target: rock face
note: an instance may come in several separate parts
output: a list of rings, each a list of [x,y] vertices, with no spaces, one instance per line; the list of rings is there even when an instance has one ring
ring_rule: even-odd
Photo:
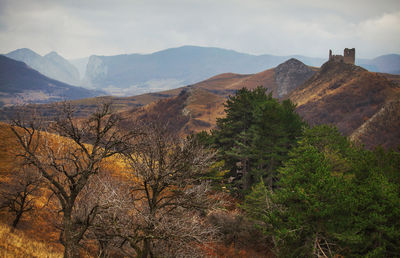
[[[106,66],[101,57],[95,56],[91,56],[88,61],[88,63],[85,76],[83,80],[85,85],[90,87],[96,84],[98,80],[99,81],[103,81],[106,78],[108,70],[107,66]]]
[[[24,47],[23,49],[19,49],[6,54],[6,56],[15,60],[24,62],[30,67],[51,78],[63,82],[74,85],[79,85],[80,81],[79,73],[76,67],[71,64],[65,59],[59,55],[55,52],[51,52],[44,56],[41,56],[33,51]]]
[[[305,82],[307,80],[315,73],[311,68],[307,66],[303,63],[296,59],[292,58],[276,67],[275,70],[275,80],[278,86],[277,91],[278,97],[282,97],[289,93]]]

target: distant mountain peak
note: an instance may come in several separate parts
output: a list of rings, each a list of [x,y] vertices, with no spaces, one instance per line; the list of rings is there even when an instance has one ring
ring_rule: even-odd
[[[61,57],[57,52],[53,51],[50,52],[43,57]]]
[[[15,53],[31,53],[38,54],[32,50],[28,48],[19,48],[21,49],[17,49],[8,53],[8,54]]]
[[[278,66],[278,67],[281,66],[289,66],[289,65],[291,66],[296,65],[300,66],[304,66],[306,65],[297,59],[295,58],[291,58],[289,59]]]
[[[24,62],[32,68],[49,77],[72,85],[78,85],[80,79],[78,70],[64,58],[54,51],[42,56],[27,48],[21,48],[6,54],[6,56],[15,60]]]
[[[31,59],[37,59],[42,57],[39,54],[28,48],[22,48],[10,52],[5,55],[9,57],[15,59],[19,61],[23,61],[22,59],[28,58]]]

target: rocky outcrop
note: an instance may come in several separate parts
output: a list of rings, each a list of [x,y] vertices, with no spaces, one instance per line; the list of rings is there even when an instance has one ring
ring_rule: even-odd
[[[311,68],[307,66],[303,63],[296,59],[292,58],[276,67],[275,70],[275,81],[279,87],[277,89],[278,97],[282,97],[286,95],[295,89],[302,84],[311,77],[315,72]]]
[[[108,68],[106,64],[103,61],[101,57],[93,55],[89,58],[84,79],[83,80],[84,85],[87,86],[92,87],[90,86],[96,85],[97,82],[101,82],[105,80],[107,76],[108,72]]]

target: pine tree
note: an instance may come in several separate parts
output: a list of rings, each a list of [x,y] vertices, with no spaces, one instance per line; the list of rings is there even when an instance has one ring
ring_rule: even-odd
[[[303,257],[344,255],[350,257],[393,257],[400,252],[400,195],[399,186],[392,174],[398,161],[393,153],[380,150],[374,152],[352,144],[334,128],[324,125],[304,130],[304,135],[297,146],[290,153],[290,158],[279,170],[279,179],[278,188],[271,194],[265,191],[260,182],[245,199],[243,207],[250,218],[257,220],[257,225],[263,225],[263,232],[272,238],[275,245],[278,256],[287,257]]]
[[[296,144],[296,138],[301,135],[302,128],[305,124],[295,112],[295,105],[288,100],[279,103],[279,101],[273,98],[271,93],[267,94],[265,88],[259,87],[253,90],[243,89],[239,90],[235,96],[230,97],[225,105],[226,117],[217,120],[217,129],[213,131],[214,143],[219,150],[220,158],[226,160],[227,167],[237,179],[241,177],[241,181],[237,181],[237,186],[244,189],[244,192],[250,190],[251,186],[261,178],[266,180],[268,188],[272,189],[276,180],[276,171],[283,161],[287,159],[289,150]]]

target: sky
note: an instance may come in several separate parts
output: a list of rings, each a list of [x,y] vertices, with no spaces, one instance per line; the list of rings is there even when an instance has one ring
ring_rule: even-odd
[[[373,58],[384,54],[395,53],[400,54],[400,0],[220,0],[0,0],[0,53],[6,53],[19,48],[29,48],[42,55],[55,51],[66,58],[71,59],[95,55],[110,55],[136,53],[150,53],[168,48],[190,45],[226,48],[250,54],[290,55],[295,54],[317,57],[327,57],[330,48],[336,54],[343,54],[343,49],[356,47],[356,57]]]

